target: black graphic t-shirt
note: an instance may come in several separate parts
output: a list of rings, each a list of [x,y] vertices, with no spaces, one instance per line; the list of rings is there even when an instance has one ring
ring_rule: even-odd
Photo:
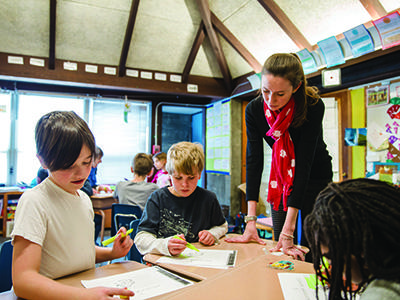
[[[185,234],[185,239],[189,242],[198,242],[198,233],[203,230],[208,230],[215,226],[221,226],[225,221],[220,205],[214,192],[212,192],[199,187],[188,197],[177,197],[170,192],[166,186],[152,193],[146,204],[137,232],[145,231],[156,235],[157,238],[166,238],[178,234]]]

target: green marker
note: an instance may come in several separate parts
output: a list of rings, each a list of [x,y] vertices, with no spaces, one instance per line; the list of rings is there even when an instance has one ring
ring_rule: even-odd
[[[200,252],[201,251],[194,246],[188,242],[187,241],[186,247],[193,250]],[[183,241],[185,240],[180,237],[176,235],[172,237],[176,239],[183,240]]]
[[[102,242],[102,245],[105,246],[109,245],[110,244],[115,240],[118,235],[117,233],[116,235]],[[133,230],[134,229],[129,229],[126,233],[125,235],[121,233],[121,237],[125,237],[130,234]]]

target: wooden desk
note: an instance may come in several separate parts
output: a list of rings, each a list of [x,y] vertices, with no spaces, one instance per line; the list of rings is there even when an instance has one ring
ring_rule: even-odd
[[[175,265],[178,274],[184,273],[184,268],[193,268],[185,270],[197,274],[203,277],[194,284],[188,287],[158,296],[150,298],[153,300],[168,299],[185,300],[189,299],[193,300],[216,299],[263,299],[267,297],[270,299],[284,299],[278,276],[278,273],[284,272],[305,273],[314,274],[313,264],[293,260],[284,255],[280,256],[276,256],[271,254],[265,254],[263,248],[269,248],[274,246],[275,242],[266,240],[267,244],[266,246],[254,243],[242,244],[221,242],[221,244],[212,247],[212,249],[234,249],[238,250],[237,262],[235,268],[225,269],[214,269],[198,267],[188,267]],[[68,276],[58,279],[57,282],[76,287],[82,287],[81,280],[88,280],[146,268],[148,266],[131,261],[125,261],[107,265]],[[278,260],[290,260],[294,262],[295,268],[291,271],[285,271],[273,269],[268,266],[270,262],[280,261]],[[153,256],[145,255],[146,259],[152,260]],[[206,248],[195,243],[196,247]],[[173,270],[170,266],[168,269]]]
[[[90,197],[91,199],[94,211],[100,213],[102,217],[102,221],[100,235],[100,240],[103,241],[104,237],[104,231],[106,224],[106,215],[104,211],[105,210],[111,209],[111,207],[113,203],[117,203],[116,199],[113,198],[113,193],[108,193],[110,194],[97,194]],[[111,223],[110,221],[110,225],[111,227]]]
[[[266,240],[265,239],[266,245],[262,245],[254,242],[248,243],[226,243],[223,237],[218,245],[209,246],[205,246],[199,243],[193,243],[199,249],[228,250],[238,250],[235,267],[229,270],[232,270],[243,265],[253,260],[258,257],[265,257],[266,253],[277,260],[287,259],[288,260],[293,260],[287,255],[278,256],[270,254],[268,250],[272,248],[276,245],[276,241]],[[227,270],[223,269],[210,268],[162,263],[158,263],[157,260],[163,255],[153,254],[147,254],[143,257],[143,261],[152,265],[157,265],[173,272],[189,278],[196,281],[200,281],[212,278],[216,276],[227,272]],[[227,237],[235,236],[237,234],[228,234]],[[310,250],[305,247],[301,247],[308,251]]]
[[[273,241],[265,240],[268,245],[261,245],[257,243],[228,243],[224,241],[223,237],[218,245],[209,246],[205,246],[199,243],[193,243],[199,249],[226,250],[238,250],[235,267],[239,266],[256,257],[265,255],[263,248],[271,249],[274,243]],[[157,265],[171,271],[197,281],[208,279],[220,274],[224,273],[228,270],[223,269],[209,268],[192,266],[188,266],[164,263],[158,263],[157,260],[163,255],[153,254],[148,254],[143,257],[144,262],[151,264]],[[230,238],[236,234],[229,234]]]
[[[122,262],[118,262],[106,265],[71,275],[61,278],[57,279],[56,281],[63,284],[76,287],[83,287],[80,280],[88,280],[103,277],[109,276],[146,268],[147,266],[134,261],[124,261]]]
[[[146,268],[148,266],[132,261],[124,261],[110,264],[100,267],[91,269],[78,273],[61,278],[60,278],[55,281],[69,286],[85,288],[81,285],[81,280],[87,280],[94,279],[102,277],[109,276]],[[1,293],[0,299],[3,300],[24,300],[24,299],[16,297],[13,291]]]
[[[293,261],[295,265],[295,269],[290,272],[314,274],[313,264],[293,260],[291,257],[285,255],[277,256],[269,253],[268,250],[275,246],[276,242],[269,240],[265,240],[266,245],[262,245],[255,243],[239,244],[241,243],[228,243],[221,239],[220,244],[208,248],[212,249],[231,250],[238,250],[238,254],[235,267],[228,269],[216,269],[200,267],[157,263],[157,259],[162,255],[149,254],[144,256],[144,260],[152,263],[193,280],[197,281],[197,283],[187,288],[169,293],[161,296],[153,297],[152,299],[180,299],[185,300],[189,299],[193,300],[214,299],[264,299],[268,295],[268,299],[284,299],[280,284],[279,279],[277,274],[281,272],[289,272],[270,268],[268,263],[283,260],[288,260]],[[195,242],[194,245],[200,249],[206,249],[207,247]],[[231,236],[235,234],[228,234]]]
[[[240,266],[236,267],[209,280],[205,280],[195,284],[187,288],[161,296],[151,298],[154,299],[194,300],[213,299],[266,299],[283,300],[284,298],[277,273],[287,272],[302,273],[307,273],[314,274],[313,264],[299,261],[293,261],[295,266],[294,270],[290,271],[285,271],[273,269],[268,266],[270,262],[274,262],[285,258],[275,256],[271,254],[257,257]]]

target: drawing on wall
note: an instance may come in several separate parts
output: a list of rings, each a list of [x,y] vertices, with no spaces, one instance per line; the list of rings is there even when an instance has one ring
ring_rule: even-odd
[[[364,146],[366,145],[367,135],[367,129],[365,128],[346,128],[345,131],[345,145],[348,146]]]
[[[388,84],[383,86],[377,86],[366,90],[367,98],[367,105],[370,106],[383,105],[388,103],[389,101],[389,95],[388,90],[389,92],[389,88]]]

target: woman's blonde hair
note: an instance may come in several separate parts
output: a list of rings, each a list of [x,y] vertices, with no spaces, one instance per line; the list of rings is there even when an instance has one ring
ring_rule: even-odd
[[[204,164],[205,160],[204,153],[202,145],[198,143],[184,142],[179,142],[171,146],[168,151],[167,156],[166,170],[171,176],[174,172],[189,175],[193,175],[197,171],[199,175],[204,168]]]

